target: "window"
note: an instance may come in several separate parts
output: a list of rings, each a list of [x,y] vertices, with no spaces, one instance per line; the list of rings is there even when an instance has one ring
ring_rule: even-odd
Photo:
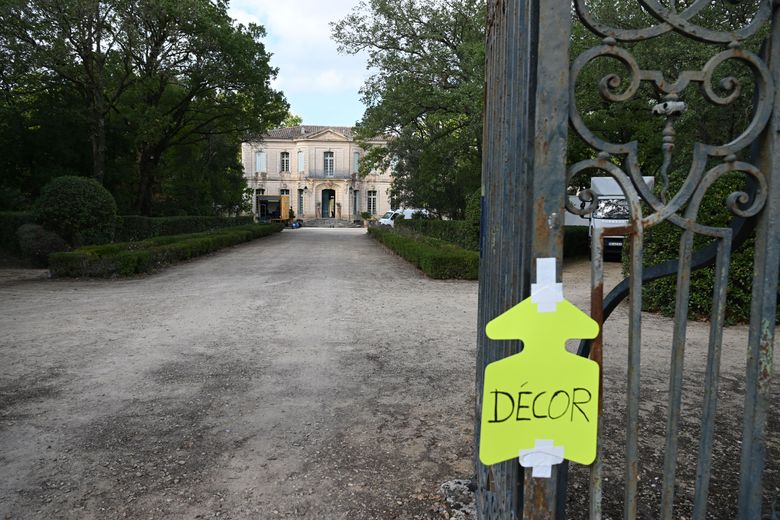
[[[360,157],[360,153],[358,152],[354,152],[353,155],[353,163],[352,168],[353,172],[358,172],[359,168]]]
[[[368,198],[367,202],[368,208],[368,212],[373,215],[377,213],[377,193],[374,189],[367,192]]]
[[[263,195],[265,194],[265,190],[264,188],[260,188],[256,190],[256,194],[259,195]]]
[[[280,189],[280,195],[288,195],[289,197],[289,189]]]
[[[298,189],[298,202],[297,207],[298,205],[297,212],[298,216],[301,217],[304,215],[304,190],[302,189]]]
[[[355,218],[358,218],[361,212],[360,207],[360,199],[359,192],[358,190],[354,190],[353,195],[353,212],[355,216]]]
[[[290,172],[290,156],[289,152],[280,152],[280,172]]]
[[[255,172],[267,172],[266,157],[266,152],[262,151],[258,151],[256,154],[256,165]]]
[[[303,172],[305,171],[305,167],[304,152],[302,151],[298,151],[297,154],[297,166],[298,172]]]
[[[326,151],[328,152],[324,152],[324,171],[326,176],[331,177],[334,175],[334,152],[330,151]]]

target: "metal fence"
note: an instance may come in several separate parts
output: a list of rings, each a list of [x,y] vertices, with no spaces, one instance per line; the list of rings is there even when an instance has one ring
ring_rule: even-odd
[[[762,475],[766,461],[767,414],[769,409],[780,254],[780,88],[780,1],[757,0],[743,27],[726,32],[697,25],[696,16],[713,5],[712,0],[691,0],[677,10],[678,1],[637,0],[654,21],[649,27],[627,30],[601,23],[584,0],[488,0],[487,70],[483,172],[482,260],[480,270],[476,424],[478,446],[484,368],[489,363],[520,351],[521,343],[491,341],[483,334],[486,323],[528,295],[536,257],[556,257],[561,266],[563,216],[568,178],[588,169],[614,178],[621,186],[630,205],[631,219],[625,230],[630,242],[629,277],[605,296],[602,241],[598,230],[592,241],[591,262],[592,281],[591,316],[602,325],[620,300],[628,298],[627,378],[623,518],[638,519],[639,439],[643,283],[664,276],[676,276],[675,326],[671,343],[671,360],[659,518],[673,519],[689,295],[691,272],[704,265],[714,265],[715,285],[705,374],[692,513],[693,520],[714,517],[707,509],[713,450],[727,279],[732,250],[755,232],[753,296],[748,340],[740,463],[732,484],[739,487],[737,514],[743,520],[762,519]],[[589,129],[578,109],[574,86],[584,66],[602,57],[619,61],[628,71],[624,80],[610,74],[602,79],[599,94],[605,103],[618,104],[638,97],[641,85],[652,85],[662,100],[650,108],[666,120],[662,136],[664,160],[658,179],[665,185],[675,139],[674,125],[688,91],[698,85],[706,101],[726,107],[741,93],[738,79],[726,78],[713,88],[714,71],[726,61],[740,62],[750,71],[755,88],[751,123],[739,136],[725,144],[697,143],[683,187],[669,197],[656,194],[643,182],[637,142],[609,142]],[[476,461],[477,506],[480,519],[567,518],[565,507],[567,471],[565,465],[556,468],[551,479],[537,479],[522,473],[516,460],[487,467]],[[631,45],[670,34],[713,45],[712,57],[698,70],[682,71],[671,81],[651,63],[638,63]],[[749,181],[744,191],[733,193],[727,203],[735,218],[728,227],[709,226],[699,222],[699,208],[710,186],[729,172],[741,172]],[[679,259],[651,267],[643,266],[644,232],[662,222],[669,222],[682,231]],[[588,519],[602,519],[603,452],[591,467]],[[576,56],[570,56],[571,19],[575,15],[601,42]],[[593,149],[593,158],[570,165],[566,163],[569,127]],[[602,364],[603,345],[601,336],[581,347],[579,352]],[[764,53],[753,53],[742,44],[760,31],[767,31]],[[712,238],[709,246],[699,251],[693,248],[696,234]],[[593,208],[567,207],[569,211],[584,215]]]

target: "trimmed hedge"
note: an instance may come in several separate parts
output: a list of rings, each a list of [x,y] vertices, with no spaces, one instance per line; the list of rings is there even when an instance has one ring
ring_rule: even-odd
[[[0,249],[16,255],[21,253],[17,232],[20,227],[26,224],[35,224],[35,215],[31,212],[0,212]]]
[[[417,266],[428,276],[435,279],[459,279],[474,280],[478,279],[479,256],[477,252],[466,250],[453,244],[440,240],[415,234],[398,232],[386,227],[369,227],[368,231],[370,235],[411,263]]]
[[[473,251],[479,251],[479,226],[469,221],[460,220],[416,219],[397,219],[394,224],[401,229],[410,230],[418,233],[460,246],[461,248]]]
[[[409,219],[411,220],[396,220],[395,225],[400,231],[407,230],[455,244],[465,249],[473,251],[479,251],[480,244],[479,231],[479,223],[475,225],[473,221],[463,220]],[[586,256],[590,254],[588,230],[587,226],[570,226],[564,228],[564,248],[563,253],[565,258]]]
[[[253,217],[249,216],[239,217],[195,216],[161,217],[148,217],[131,215],[117,217],[115,239],[122,242],[143,240],[154,237],[161,236],[203,232],[244,225],[253,224]]]
[[[173,263],[206,254],[213,251],[281,231],[284,224],[252,224],[207,232],[156,237],[138,242],[127,242],[83,247],[71,252],[52,254],[49,258],[49,265],[52,276],[63,277],[93,277],[126,276],[148,272]]]

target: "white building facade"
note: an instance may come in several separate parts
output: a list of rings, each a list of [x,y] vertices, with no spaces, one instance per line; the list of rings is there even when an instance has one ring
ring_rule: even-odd
[[[374,172],[361,179],[358,174],[358,167],[366,152],[354,140],[352,129],[348,127],[340,127],[301,125],[293,127],[274,129],[262,137],[261,141],[242,143],[242,161],[248,186],[253,192],[253,213],[257,214],[259,201],[265,196],[287,195],[296,218],[306,220],[326,218],[351,221],[360,220],[362,212],[368,212],[377,217],[390,209],[389,191],[392,178],[389,171]],[[381,146],[386,142],[378,139],[369,144]]]

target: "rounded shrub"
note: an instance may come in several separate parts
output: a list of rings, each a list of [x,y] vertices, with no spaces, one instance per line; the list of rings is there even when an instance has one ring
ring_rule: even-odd
[[[19,248],[23,256],[30,259],[34,265],[41,267],[48,267],[48,259],[50,254],[69,250],[68,244],[57,234],[51,231],[46,230],[42,226],[35,224],[25,224],[20,226],[16,233],[19,240]]]
[[[36,220],[47,229],[53,230],[73,246],[111,242],[113,237],[117,208],[114,198],[102,185],[93,179],[73,176],[63,176],[54,179],[43,188],[35,206]]]

